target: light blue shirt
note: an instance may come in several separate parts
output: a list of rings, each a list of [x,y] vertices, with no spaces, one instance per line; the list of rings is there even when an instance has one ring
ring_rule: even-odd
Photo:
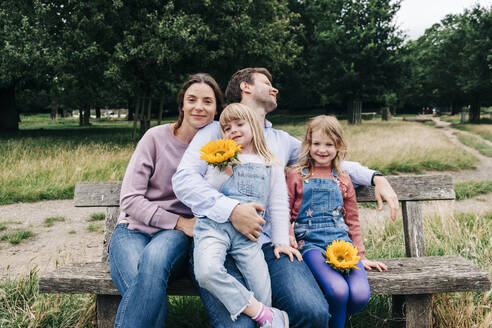
[[[198,131],[185,152],[175,174],[172,179],[173,190],[180,201],[190,208],[196,217],[207,217],[217,222],[222,223],[227,221],[234,208],[239,202],[233,199],[226,197],[205,181],[204,177],[207,170],[207,163],[200,159],[200,148],[210,141],[221,138],[220,126],[217,121],[213,121]],[[284,131],[272,128],[271,122],[265,120],[264,134],[269,148],[281,161],[284,167],[295,163],[298,158],[301,142]],[[357,162],[343,161],[341,165],[343,170],[350,175],[353,183],[359,185],[370,186],[375,171],[363,166]],[[265,242],[269,239],[260,238],[259,243]]]

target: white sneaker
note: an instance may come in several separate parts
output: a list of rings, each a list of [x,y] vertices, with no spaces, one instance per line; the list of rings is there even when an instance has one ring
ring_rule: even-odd
[[[272,322],[265,321],[260,327],[261,328],[289,328],[289,321],[287,313],[278,309],[271,307],[270,309],[272,310],[273,314],[273,318]]]

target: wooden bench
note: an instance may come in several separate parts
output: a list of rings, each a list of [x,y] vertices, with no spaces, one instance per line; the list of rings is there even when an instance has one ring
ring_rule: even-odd
[[[426,256],[422,209],[422,201],[433,200],[450,200],[455,198],[451,175],[426,175],[422,176],[391,176],[387,178],[397,193],[402,205],[406,258],[382,259],[390,269],[384,272],[367,271],[372,295],[392,295],[393,305],[392,325],[400,327],[431,327],[431,294],[450,292],[473,291],[485,291],[490,289],[491,283],[487,273],[479,269],[469,261],[459,256]],[[80,182],[75,187],[75,206],[82,207],[107,206],[104,240],[104,249],[101,262],[93,263],[77,263],[68,265],[53,272],[42,274],[39,278],[39,292],[44,293],[87,293],[96,294],[96,303],[98,327],[112,327],[119,302],[121,297],[112,283],[107,262],[107,247],[119,213],[120,182]],[[184,279],[173,282],[168,288],[168,295],[197,295],[196,291],[189,280]],[[357,191],[358,202],[376,202],[372,188],[360,187]]]

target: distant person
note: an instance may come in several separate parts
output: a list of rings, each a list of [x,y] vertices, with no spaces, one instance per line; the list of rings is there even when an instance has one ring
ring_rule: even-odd
[[[347,317],[361,311],[369,301],[370,291],[365,269],[377,268],[379,271],[388,269],[383,263],[369,260],[365,257],[365,249],[362,241],[355,190],[349,175],[342,170],[341,163],[346,153],[346,146],[341,125],[335,117],[322,115],[310,120],[301,148],[299,162],[287,174],[287,181],[291,214],[298,246],[304,260],[318,282],[327,298],[331,315],[330,328],[343,328]],[[356,265],[358,269],[351,269],[348,275],[343,275],[326,263],[323,255],[328,245],[337,240],[343,240],[354,244],[358,250],[359,261]]]
[[[209,291],[228,309],[233,322],[242,313],[253,319],[260,327],[270,327],[289,328],[289,322],[286,312],[271,307],[271,291],[269,271],[260,244],[247,238],[235,229],[229,221],[219,223],[205,217],[197,218],[194,230],[194,270],[196,279],[201,287]],[[238,155],[238,161],[221,169],[209,165],[205,177],[210,184],[225,195],[241,202],[254,202],[259,205],[258,209],[269,213],[269,218],[272,229],[271,233],[275,256],[279,258],[281,253],[288,255],[293,262],[293,256],[302,261],[300,253],[295,249],[290,247],[289,238],[289,215],[287,189],[283,167],[266,145],[263,129],[255,113],[243,104],[234,103],[227,106],[220,116],[220,127],[224,138],[235,141],[241,148]],[[232,256],[248,287],[244,286],[225,270],[224,263],[227,253]]]
[[[183,203],[190,207],[196,217],[206,217],[219,223],[230,221],[234,228],[252,241],[256,241],[261,245],[269,270],[271,281],[273,306],[288,313],[290,325],[296,327],[325,327],[329,320],[328,304],[309,268],[301,261],[290,262],[290,258],[283,253],[278,260],[274,254],[274,248],[271,242],[272,230],[269,219],[270,213],[265,213],[267,221],[257,214],[258,204],[241,202],[226,196],[211,186],[204,178],[207,171],[207,164],[200,160],[200,148],[209,141],[220,138],[220,127],[217,122],[213,122],[199,131],[189,145],[172,180],[174,192]],[[226,95],[229,103],[238,102],[246,105],[253,110],[264,125],[264,133],[268,147],[281,162],[282,167],[296,163],[299,154],[300,141],[284,131],[273,129],[271,123],[265,119],[266,115],[277,107],[276,97],[278,90],[273,87],[271,74],[264,68],[245,68],[235,73],[231,78],[226,90]],[[398,207],[398,198],[386,179],[377,172],[362,166],[358,163],[343,161],[341,165],[344,171],[351,176],[353,183],[369,186],[375,183],[375,195],[382,210],[382,199],[388,200],[391,211],[391,216],[396,218]],[[254,323],[249,317],[242,315],[234,322],[230,323],[230,313],[219,300],[201,288],[200,295],[214,327],[254,327]],[[226,271],[244,284],[244,280],[231,257],[227,256],[225,263]]]

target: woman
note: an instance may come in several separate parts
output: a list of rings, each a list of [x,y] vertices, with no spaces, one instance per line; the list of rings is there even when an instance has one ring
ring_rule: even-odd
[[[110,271],[113,282],[123,297],[117,312],[115,327],[164,327],[167,315],[168,303],[166,290],[169,279],[185,274],[192,240],[195,219],[190,210],[177,199],[172,189],[171,179],[188,145],[198,130],[212,121],[217,112],[221,110],[224,102],[222,93],[216,81],[208,74],[200,73],[192,76],[184,83],[177,96],[179,115],[177,122],[154,127],[146,132],[138,144],[126,171],[122,186],[120,198],[121,213],[109,246]]]

